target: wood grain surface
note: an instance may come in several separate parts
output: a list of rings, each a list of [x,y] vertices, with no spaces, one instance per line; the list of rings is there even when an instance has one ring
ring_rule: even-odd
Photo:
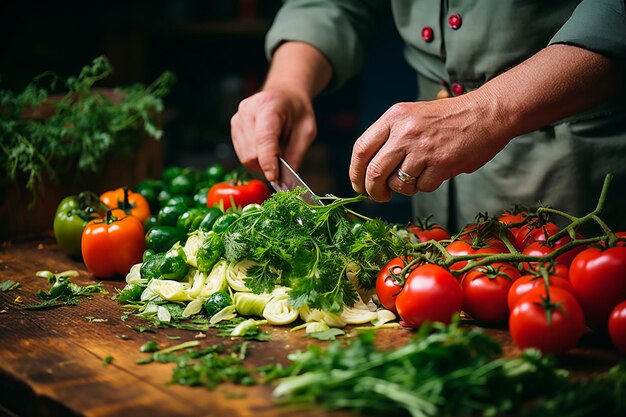
[[[134,331],[128,326],[146,324],[138,319],[120,320],[124,310],[110,297],[125,284],[122,278],[102,282],[110,294],[95,294],[93,299],[81,299],[78,305],[39,311],[22,310],[21,305],[40,303],[35,294],[39,289],[48,289],[47,280],[34,276],[38,270],[49,270],[55,273],[73,269],[81,274],[72,280],[82,285],[99,282],[92,277],[81,262],[68,258],[50,238],[37,241],[4,244],[0,250],[0,282],[9,279],[21,283],[18,289],[0,293],[0,414],[24,416],[227,416],[231,417],[298,416],[348,416],[352,414],[314,409],[296,409],[272,404],[270,385],[240,386],[225,383],[213,391],[198,387],[189,387],[169,384],[173,364],[137,365],[135,361],[147,355],[138,349],[147,341],[155,339],[160,348],[198,339],[202,348],[219,342],[227,345],[242,342],[217,336],[214,329],[202,333],[175,329],[159,329],[154,333]],[[585,377],[608,368],[622,359],[605,338],[588,333],[579,347],[561,358],[561,364],[572,371],[575,377]],[[273,362],[288,363],[287,354],[295,350],[303,350],[311,343],[324,343],[304,336],[302,332],[290,332],[288,327],[267,327],[272,340],[265,342],[251,342],[246,363],[251,367]],[[414,334],[409,329],[383,329],[377,333],[377,343],[385,349],[400,346]],[[485,329],[501,342],[506,356],[519,354],[505,329]],[[85,317],[105,318],[107,322],[90,322]],[[114,358],[108,366],[102,362],[107,355]],[[178,336],[178,341],[167,337]]]

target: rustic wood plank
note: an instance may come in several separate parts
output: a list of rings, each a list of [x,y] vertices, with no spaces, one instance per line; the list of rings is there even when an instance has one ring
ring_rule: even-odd
[[[83,285],[96,282],[80,261],[69,259],[52,240],[4,244],[0,251],[0,282],[9,279],[20,282],[21,288],[0,294],[0,343],[0,405],[19,415],[69,416],[73,415],[96,416],[186,416],[207,415],[240,417],[287,416],[349,416],[347,413],[277,407],[271,402],[271,386],[263,385],[248,387],[225,384],[212,391],[168,384],[173,364],[138,365],[134,362],[145,355],[138,350],[147,340],[154,340],[162,347],[199,339],[202,348],[216,343],[234,344],[242,341],[221,338],[212,330],[202,334],[203,338],[195,338],[199,333],[175,329],[160,329],[155,333],[139,333],[129,328],[128,324],[146,324],[138,319],[121,320],[122,308],[110,297],[125,284],[122,278],[102,282],[110,294],[95,294],[92,300],[82,299],[77,306],[56,308],[44,311],[28,311],[20,309],[22,305],[40,302],[35,295],[37,290],[49,288],[46,280],[35,276],[37,270],[50,270],[56,273],[74,268],[80,275],[74,281]],[[588,333],[578,347],[560,358],[562,365],[573,371],[575,376],[584,377],[607,369],[623,358],[612,347],[607,338]],[[288,327],[267,327],[271,334],[271,342],[250,342],[248,365],[257,366],[271,362],[289,363],[286,357],[289,352],[306,349],[308,344],[322,342],[302,336],[302,332],[290,332]],[[383,348],[399,347],[414,334],[408,329],[384,329],[377,333],[377,343]],[[505,357],[519,354],[505,328],[492,328],[485,330],[502,344]],[[85,317],[103,318],[107,322],[88,322]],[[114,358],[111,364],[105,366],[101,360],[110,355]],[[179,336],[181,340],[170,340],[166,336]],[[233,394],[242,394],[243,398],[232,398]],[[129,340],[119,339],[124,334]]]

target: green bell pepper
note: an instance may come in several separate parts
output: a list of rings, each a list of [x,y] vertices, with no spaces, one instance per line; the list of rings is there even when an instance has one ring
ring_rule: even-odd
[[[159,225],[162,226],[176,226],[178,219],[182,214],[188,210],[188,208],[186,205],[179,203],[180,204],[166,205],[160,209],[157,216]]]
[[[187,238],[187,234],[185,230],[172,226],[154,226],[146,233],[145,240],[147,249],[150,249],[157,253],[166,252],[177,242],[184,244]]]
[[[179,281],[185,277],[189,270],[189,266],[186,262],[186,258],[183,249],[179,244],[164,253],[158,253],[147,258],[142,264],[140,271],[141,277],[149,280],[154,279],[163,279]]]
[[[196,252],[197,264],[197,268],[200,272],[209,273],[217,262],[221,259],[225,252],[225,247],[221,236],[213,232],[209,232]]]
[[[53,228],[56,241],[67,254],[74,257],[81,257],[81,240],[83,231],[85,227],[90,220],[102,217],[106,214],[107,207],[100,201],[98,196],[91,192],[87,191],[75,195],[69,196],[63,199],[58,206],[54,217]]]
[[[176,223],[176,227],[183,229],[188,233],[197,230],[203,220],[209,211],[209,207],[198,207],[189,209],[180,215]]]

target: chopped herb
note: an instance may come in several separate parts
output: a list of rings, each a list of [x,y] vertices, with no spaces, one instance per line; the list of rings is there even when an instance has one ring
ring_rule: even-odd
[[[335,340],[336,336],[340,336],[345,335],[344,331],[338,328],[330,328],[330,329],[322,331],[315,332],[307,334],[308,337],[314,338],[322,341]]]
[[[99,323],[108,322],[108,319],[98,318],[93,317],[89,316],[85,317],[86,321],[93,323]]]
[[[51,288],[47,291],[42,290],[36,293],[39,298],[45,300],[41,303],[36,305],[25,305],[22,309],[31,310],[44,310],[57,307],[77,305],[80,297],[91,299],[93,293],[99,293],[106,294],[107,292],[101,283],[92,285],[81,286],[71,281],[69,277],[74,277],[78,276],[78,271],[66,271],[58,274],[54,274],[49,271],[38,271],[36,275],[47,279]]]
[[[118,338],[124,340],[131,340],[131,338],[124,334],[120,334],[115,336]]]
[[[143,352],[150,353],[158,351],[158,345],[156,341],[152,340],[150,340],[144,344],[140,347],[140,351]]]
[[[113,362],[114,358],[114,357],[110,355],[106,355],[108,356],[104,357],[102,361],[103,365],[108,365]]]
[[[141,326],[127,325],[129,328],[140,333],[148,332],[151,333],[156,333],[156,331],[154,328],[147,326]]]
[[[178,340],[182,338],[179,336],[166,335],[165,337],[170,340]]]
[[[217,324],[217,334],[222,337],[231,337],[233,336],[242,337],[247,340],[266,341],[270,341],[270,336],[268,332],[260,329],[255,323],[256,321],[252,319],[246,319],[242,317],[238,317],[231,320],[221,322]],[[247,324],[240,328],[241,331],[234,335],[233,331],[239,327],[242,323]]]
[[[6,280],[1,282],[0,283],[0,291],[1,291],[5,292],[14,290],[20,287],[20,283],[10,280]]]

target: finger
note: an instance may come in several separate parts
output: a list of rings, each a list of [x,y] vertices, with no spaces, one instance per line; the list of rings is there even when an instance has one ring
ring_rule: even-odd
[[[357,140],[353,147],[349,172],[350,180],[352,184],[352,188],[358,193],[362,193],[366,191],[366,176],[370,162],[373,157],[388,139],[390,132],[390,127],[386,120],[381,118],[367,129]]]
[[[404,160],[406,155],[404,150],[395,146],[393,140],[388,140],[370,161],[367,167],[365,179],[365,188],[370,197],[376,201],[388,201],[391,197],[391,190],[389,186],[389,180],[395,170]]]
[[[260,165],[259,165],[256,152],[256,144],[252,144],[246,140],[247,137],[251,137],[251,135],[246,135],[245,131],[252,132],[252,129],[246,129],[245,123],[239,113],[236,113],[231,119],[231,135],[233,146],[239,160],[245,167],[255,171],[261,171]]]
[[[283,131],[284,121],[276,112],[268,111],[262,111],[256,117],[255,130],[257,156],[259,164],[264,175],[268,181],[275,181],[278,177],[278,163],[277,159],[280,152],[279,144],[279,140]]]
[[[416,181],[416,188],[418,191],[429,192],[435,191],[443,182],[446,178],[436,173],[440,171],[431,167],[425,167],[419,176]]]
[[[297,171],[302,164],[305,154],[317,133],[317,127],[313,118],[299,123],[295,126],[287,143],[284,153],[284,157],[291,166]]]
[[[388,183],[390,189],[401,194],[407,195],[413,195],[418,191],[417,186],[417,180],[420,176],[421,172],[419,168],[414,168],[413,165],[408,165],[406,158],[402,163],[392,174],[389,178]],[[417,174],[413,174],[413,172],[418,172]]]

